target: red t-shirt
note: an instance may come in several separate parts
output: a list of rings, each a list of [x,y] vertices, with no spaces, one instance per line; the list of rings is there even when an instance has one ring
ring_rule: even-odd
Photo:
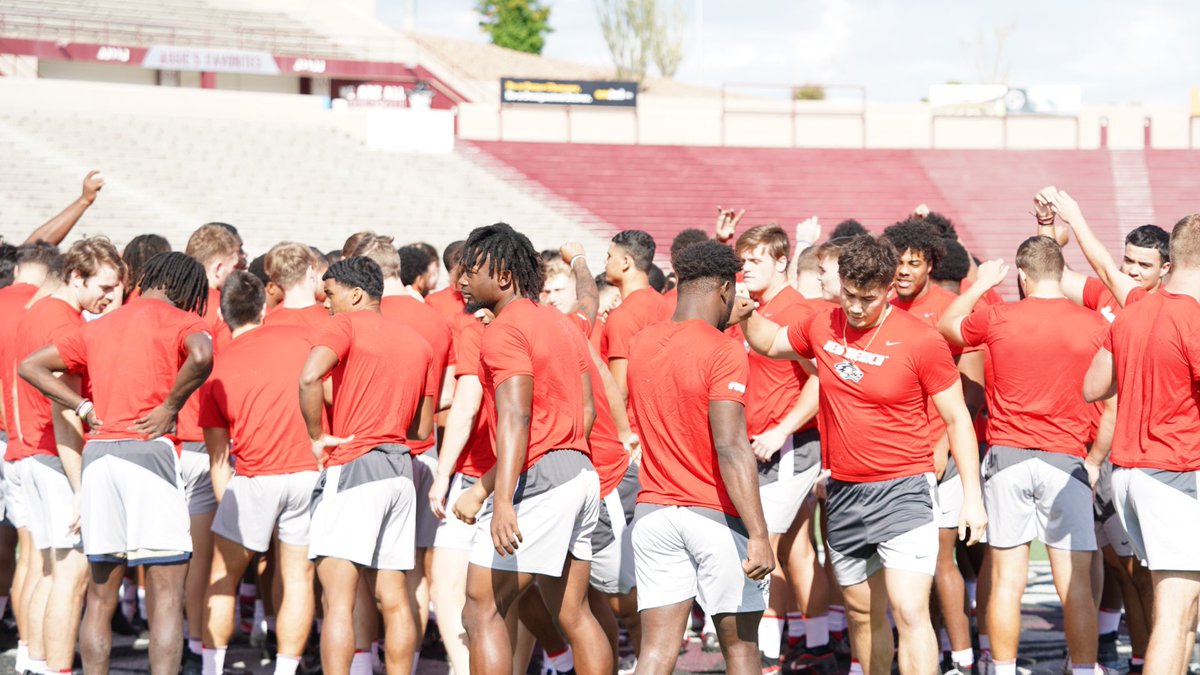
[[[530,376],[533,382],[532,400],[527,455],[522,471],[526,471],[551,450],[572,449],[589,454],[583,415],[584,398],[581,375],[588,369],[588,359],[567,320],[557,309],[538,305],[524,297],[510,302],[484,332],[481,345],[481,382],[484,393],[484,405],[494,411],[496,388],[514,376]]]
[[[429,294],[425,298],[426,303],[441,314],[448,320],[452,321],[465,312],[465,301],[457,286],[447,286],[447,287]]]
[[[37,389],[18,377],[15,381],[15,392],[5,400],[11,411],[20,440],[18,444],[19,458],[39,454],[58,455],[53,423],[51,402]],[[50,296],[38,301],[24,313],[19,322],[14,342],[16,359],[22,359],[52,342],[58,336],[75,332],[86,323],[81,313],[62,300]],[[14,460],[10,452],[9,461]]]
[[[1095,277],[1087,277],[1083,289],[1083,306],[1099,313],[1111,324],[1123,308],[1104,283]]]
[[[201,315],[205,322],[213,339],[214,352],[221,351],[232,339],[231,331],[220,314],[221,290],[216,288],[209,288],[208,297],[205,313]]]
[[[339,360],[331,373],[333,389],[332,435],[343,438],[353,435],[353,440],[332,448],[326,466],[344,465],[382,444],[407,444],[406,434],[423,397],[435,395],[442,374],[433,369],[433,352],[423,337],[400,321],[368,309],[335,315],[314,342],[314,346],[324,346],[333,351]]]
[[[803,323],[790,325],[787,336],[794,350],[803,357],[817,359],[820,388],[819,415],[823,461],[835,479],[852,482],[881,481],[934,471],[932,449],[929,440],[928,409],[931,397],[955,385],[959,376],[946,341],[923,321],[906,312],[892,310],[882,325],[863,332],[848,326],[841,306],[825,306]],[[854,369],[834,366],[848,362],[846,346],[863,378],[853,383]]]
[[[185,338],[193,334],[208,334],[206,323],[195,314],[178,309],[165,300],[142,297],[74,331],[55,337],[54,343],[69,371],[87,375],[94,396],[95,414],[104,426],[89,433],[91,439],[144,439],[142,435],[130,430],[132,425],[165,401],[186,358]]]
[[[232,333],[228,326],[220,316],[219,310],[221,293],[219,289],[210,288],[205,314],[201,316],[213,341],[213,358],[214,368],[218,358],[218,353],[232,341]],[[176,436],[182,442],[203,442],[203,432],[199,422],[200,408],[199,396],[192,394],[178,414]]]
[[[674,307],[673,303],[652,288],[648,287],[636,291],[625,297],[620,305],[609,313],[605,322],[601,353],[605,362],[615,358],[628,358],[630,340],[639,332],[648,326],[665,320],[670,317]]]
[[[209,378],[195,396],[200,402],[199,422],[202,428],[221,428],[229,430],[238,475],[248,476],[288,474],[317,468],[297,398],[298,377],[311,350],[312,342],[307,330],[297,326],[262,326],[235,337],[222,353]]]
[[[307,329],[312,335],[326,327],[331,317],[329,312],[322,304],[315,304],[304,308],[290,308],[279,306],[267,313],[263,321],[263,326],[299,326]]]
[[[1083,379],[1102,341],[1107,325],[1099,315],[1064,298],[1050,299],[1029,297],[1017,303],[996,305],[968,316],[961,324],[963,340],[972,345],[986,345],[990,367],[985,389],[988,410],[987,439],[989,444],[1051,451],[1086,457],[1086,443],[1092,436],[1091,424],[1094,410],[1081,396]]]
[[[7,320],[0,323],[0,384],[5,392],[11,392],[16,378],[16,369],[20,359],[27,355],[18,355],[10,352],[15,351],[14,342],[20,318],[26,311],[25,307],[37,292],[38,287],[30,284],[16,283],[0,290],[0,315]],[[14,416],[8,409],[12,396],[5,396],[6,408],[5,415],[0,417],[0,430],[10,429],[7,419]],[[9,438],[9,445],[13,444],[15,439]],[[12,457],[11,450],[6,457]],[[19,438],[15,441],[19,446]]]
[[[736,341],[747,352],[749,360],[749,379],[745,396],[747,432],[752,437],[776,426],[795,407],[803,387],[809,377],[797,361],[772,359],[754,352],[745,341],[739,325],[731,329]],[[791,286],[786,286],[768,302],[756,310],[761,316],[783,327],[799,323],[825,305],[823,301],[806,299]],[[814,429],[817,424],[815,418],[804,425],[800,430]]]
[[[449,321],[435,309],[414,297],[406,296],[383,296],[380,306],[382,313],[403,323],[421,335],[432,348],[434,361],[433,366],[438,378],[438,386],[434,404],[440,399],[443,374],[447,366],[455,364],[452,329]],[[412,441],[408,443],[413,455],[420,455],[434,447],[436,439],[432,433],[429,438],[423,441]]]
[[[595,419],[588,441],[593,465],[597,471],[601,486],[600,495],[605,496],[617,487],[623,478],[630,462],[630,458],[622,443],[612,414],[602,376],[592,357],[592,347],[588,341],[588,337],[594,330],[594,324],[588,320],[586,316],[579,312],[568,315],[568,319],[580,332],[580,348],[587,354],[592,395],[594,403]]]
[[[980,301],[980,305],[987,305],[1004,304],[1004,300],[994,288],[985,292]],[[960,281],[960,293],[965,293],[975,284],[969,279],[965,278]]]
[[[905,310],[936,331],[938,322],[950,305],[958,296],[929,280],[927,291],[913,301],[907,301],[896,297],[891,300],[892,306]],[[929,441],[932,446],[946,433],[946,426],[930,399],[927,408],[930,431]],[[953,356],[959,356],[964,350],[956,345],[948,345]]]
[[[647,328],[633,340],[630,348],[629,389],[635,415],[640,429],[643,449],[638,503],[711,508],[735,516],[739,515],[728,493],[721,476],[709,420],[709,404],[713,401],[731,401],[743,404],[749,375],[748,360],[742,348],[708,323],[698,320],[664,321]]]
[[[457,461],[454,471],[476,478],[480,477],[492,468],[496,462],[495,448],[492,433],[494,426],[494,412],[484,401],[481,405],[468,440]],[[472,316],[463,313],[459,315],[455,339],[456,359],[457,363],[455,372],[456,380],[466,376],[474,376],[482,381],[481,372],[480,349],[485,326]]]
[[[1114,465],[1158,469],[1181,472],[1200,470],[1200,339],[1200,303],[1190,296],[1178,295],[1160,289],[1126,306],[1113,323],[1103,345],[1113,354],[1119,401],[1111,458]]]

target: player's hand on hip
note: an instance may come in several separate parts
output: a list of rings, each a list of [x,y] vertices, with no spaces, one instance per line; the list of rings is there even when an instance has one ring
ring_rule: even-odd
[[[319,438],[311,440],[311,446],[312,452],[318,464],[319,468],[323,469],[329,457],[328,449],[351,441],[355,438],[353,434],[347,437],[343,438],[325,434]]]
[[[978,543],[983,537],[988,519],[981,499],[977,497],[965,500],[961,513],[958,530],[959,539],[965,541],[968,546]]]
[[[766,578],[775,568],[776,564],[774,554],[770,545],[769,538],[750,538],[747,551],[747,558],[742,563],[743,570],[747,577],[756,581]]]
[[[174,431],[176,427],[177,412],[160,404],[143,417],[137,420],[130,426],[129,430],[146,436],[147,440],[152,440]]]

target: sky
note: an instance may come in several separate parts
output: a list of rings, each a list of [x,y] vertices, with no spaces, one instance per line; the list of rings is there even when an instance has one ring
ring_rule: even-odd
[[[1008,84],[1015,86],[1073,84],[1082,86],[1084,103],[1137,103],[1185,107],[1191,85],[1200,85],[1200,71],[1190,65],[1200,63],[1200,42],[1187,30],[1200,24],[1200,3],[1178,0],[1117,1],[1113,0],[987,0],[672,0],[658,0],[663,5],[679,4],[686,18],[686,54],[677,79],[716,86],[726,82],[846,84],[864,86],[872,101],[918,101],[928,95],[928,85],[953,81],[972,83],[989,79],[997,52]],[[546,0],[552,10],[544,55],[587,63],[612,64],[598,25],[594,0]],[[474,0],[377,0],[380,19],[400,27],[406,2],[416,3],[416,30],[479,41],[488,39],[479,29]],[[1007,34],[998,53],[996,32]]]

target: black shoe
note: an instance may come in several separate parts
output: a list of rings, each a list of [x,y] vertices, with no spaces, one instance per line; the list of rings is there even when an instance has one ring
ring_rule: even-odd
[[[1120,657],[1118,653],[1118,633],[1114,631],[1099,636],[1098,643],[1097,661],[1101,664],[1110,668],[1118,669],[1122,665]]]
[[[203,668],[203,660],[201,655],[193,653],[186,645],[183,649],[181,675],[201,675]]]

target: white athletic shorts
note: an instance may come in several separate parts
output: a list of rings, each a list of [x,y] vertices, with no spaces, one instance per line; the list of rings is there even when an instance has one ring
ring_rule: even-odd
[[[792,527],[804,501],[820,473],[820,436],[815,428],[790,435],[783,446],[770,462],[758,464],[759,493],[769,534],[784,534]]]
[[[81,548],[80,534],[71,531],[75,513],[75,494],[65,474],[61,460],[57,455],[40,454],[28,457],[26,482],[24,486],[27,504],[28,524],[34,547],[39,550]]]
[[[601,501],[598,521],[592,536],[592,562],[590,576],[590,585],[602,593],[611,594],[628,594],[636,584],[635,572],[631,552],[631,542],[619,491],[614,488]]]
[[[189,515],[193,516],[211,513],[217,509],[217,502],[211,479],[211,466],[205,443],[201,442],[184,442],[182,445],[183,451],[180,458],[182,475],[184,483]]]
[[[953,476],[945,479],[936,485],[937,503],[937,515],[936,522],[939,529],[958,529],[964,499],[964,495],[961,477],[957,472]]]
[[[1022,449],[993,445],[985,456],[983,464],[983,496],[989,517],[987,528],[989,545],[998,548],[1009,548],[1026,544],[1037,538],[1048,546],[1061,550],[1094,551],[1096,546],[1092,491],[1082,457],[1033,449]]]
[[[9,467],[9,462],[5,461],[0,461],[0,521],[3,521],[7,524],[12,525],[11,521],[7,519],[6,496],[7,481],[4,478],[4,473]],[[2,459],[7,451],[7,432],[0,430],[0,459]]]
[[[416,497],[414,505],[415,521],[415,548],[430,548],[434,546],[438,529],[441,521],[434,515],[429,503],[428,496],[436,475],[438,461],[436,452],[432,449],[426,452],[412,457],[413,483]]]
[[[1153,469],[1114,467],[1112,478],[1116,509],[1128,534],[1130,544],[1135,554],[1151,571],[1200,571],[1200,538],[1191,535],[1190,528],[1200,521],[1200,472],[1181,472]]]
[[[464,523],[453,514],[454,505],[461,495],[477,482],[478,478],[472,477],[456,472],[451,478],[449,491],[446,503],[446,518],[439,523],[434,542],[434,548],[444,548],[468,551],[472,550],[476,528],[474,524]],[[427,498],[418,493],[417,499]]]
[[[309,542],[310,506],[314,487],[319,474],[315,471],[301,471],[295,473],[247,477],[235,475],[230,479],[216,513],[212,527],[214,533],[251,551],[267,552],[277,527],[280,542],[293,546],[307,546]]]
[[[380,445],[344,465],[328,467],[321,473],[312,496],[309,553],[310,559],[329,557],[346,560],[370,569],[406,571],[414,568],[414,505],[415,493],[412,478],[412,462],[407,447],[402,445]]]
[[[676,604],[694,598],[707,615],[762,612],[768,604],[769,578],[759,581],[750,580],[745,574],[741,564],[747,556],[748,538],[742,519],[708,508],[637,504],[633,526],[632,543],[638,592],[638,611]]]
[[[492,515],[492,499],[487,500],[477,520],[470,560],[472,564],[496,570],[561,577],[568,554],[578,560],[590,561],[592,557],[592,535],[598,521],[600,506],[598,477],[587,455],[573,450],[556,450],[546,454],[521,476],[514,497],[514,506],[523,540],[514,555],[499,556],[494,547],[491,533]]]
[[[167,438],[152,440],[90,440],[84,446],[81,493],[81,516],[84,551],[91,562],[137,565],[167,564],[187,561],[191,556],[190,520],[186,504],[178,456],[172,443]]]
[[[860,483],[847,482],[830,479],[826,507],[828,511],[828,541],[835,575],[839,584],[844,587],[861,584],[883,568],[905,570],[933,576],[936,569],[939,540],[936,518],[936,503],[935,480],[932,474],[920,474],[890,480]]]
[[[5,510],[6,520],[17,528],[26,529],[28,522],[28,510],[24,493],[23,478],[28,472],[27,463],[25,459],[14,461],[5,461],[3,474]]]

